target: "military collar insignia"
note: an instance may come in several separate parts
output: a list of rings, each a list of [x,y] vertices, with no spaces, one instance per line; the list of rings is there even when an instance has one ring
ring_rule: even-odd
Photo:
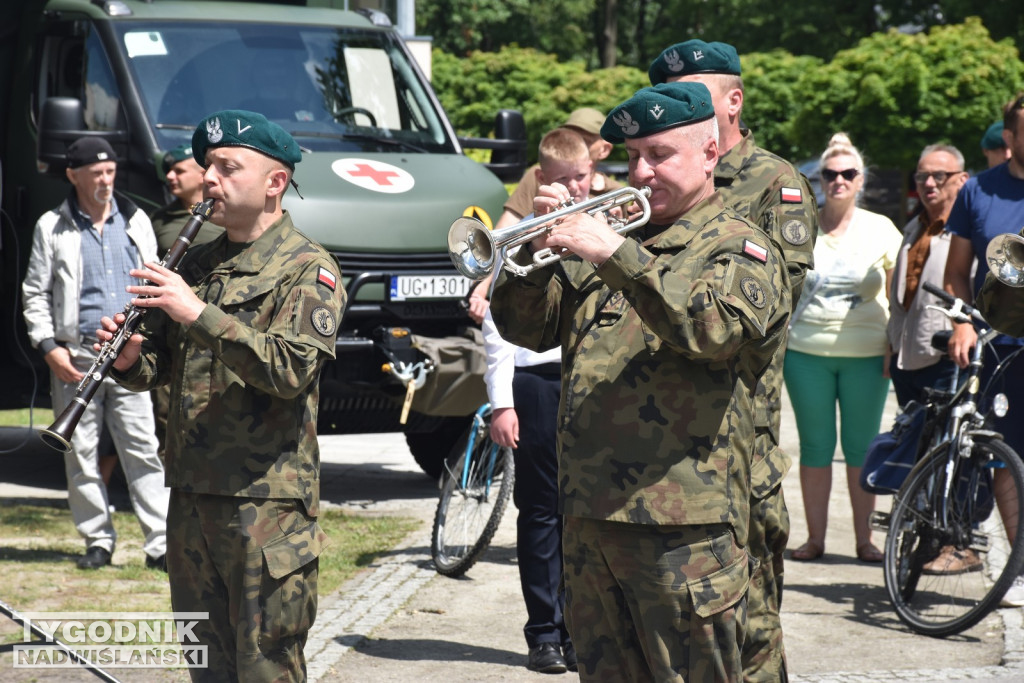
[[[210,143],[213,144],[220,142],[223,137],[223,132],[219,118],[214,118],[206,121],[206,127],[207,137]]]
[[[651,115],[653,116],[655,120],[659,120],[666,110],[658,104],[655,104],[650,110]]]

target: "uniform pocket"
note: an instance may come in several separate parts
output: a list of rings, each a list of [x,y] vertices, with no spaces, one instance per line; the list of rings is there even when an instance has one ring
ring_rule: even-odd
[[[266,652],[277,649],[281,641],[306,633],[314,623],[317,606],[318,559],[325,535],[314,520],[303,527],[268,543],[262,549],[265,566],[261,583],[260,597],[261,627],[260,649]]]
[[[750,579],[750,561],[746,552],[740,552],[730,564],[705,576],[686,582],[695,613],[700,617],[706,619],[734,606],[746,595]]]

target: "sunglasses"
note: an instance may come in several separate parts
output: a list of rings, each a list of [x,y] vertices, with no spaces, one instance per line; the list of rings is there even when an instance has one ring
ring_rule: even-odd
[[[852,181],[860,174],[859,170],[851,168],[839,171],[828,169],[821,169],[821,177],[827,182],[834,182],[840,175],[848,182]]]
[[[917,172],[912,176],[916,183],[921,184],[926,183],[929,178],[934,178],[936,185],[943,185],[945,181],[954,175],[962,173],[962,171],[935,171],[933,172]]]

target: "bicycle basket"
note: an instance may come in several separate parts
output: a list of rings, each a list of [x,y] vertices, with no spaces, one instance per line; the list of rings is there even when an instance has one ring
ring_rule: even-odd
[[[892,429],[875,437],[868,448],[860,478],[860,486],[869,493],[885,495],[896,493],[913,467],[918,457],[930,406],[916,401],[910,401],[895,419]]]

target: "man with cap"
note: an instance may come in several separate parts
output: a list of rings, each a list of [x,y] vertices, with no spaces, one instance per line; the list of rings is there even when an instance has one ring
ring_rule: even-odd
[[[102,317],[124,308],[128,298],[124,289],[135,282],[129,271],[156,256],[156,243],[148,217],[129,200],[113,193],[117,167],[115,151],[100,137],[82,137],[68,147],[66,176],[73,188],[60,207],[45,213],[36,224],[27,274],[22,285],[25,318],[30,341],[42,353],[51,373],[51,399],[55,415],[59,415],[76,395],[78,385],[95,360],[96,332]],[[86,542],[86,553],[76,562],[79,568],[92,570],[111,564],[117,538],[111,517],[108,494],[102,478],[97,451],[103,427],[109,431],[128,483],[131,501],[144,535],[145,565],[152,568],[164,569],[168,495],[154,431],[152,404],[148,396],[138,397],[107,378],[103,381],[71,436],[71,450],[64,455],[69,505],[77,530]]]
[[[169,203],[153,212],[150,217],[157,240],[160,256],[169,250],[192,215],[190,210],[193,205],[203,200],[203,181],[204,169],[194,160],[191,144],[183,144],[167,152],[162,158],[162,169],[167,182],[168,190],[175,197]],[[192,247],[211,241],[223,232],[223,228],[206,221],[202,226],[192,242]]]
[[[301,153],[293,138],[282,128],[253,111],[230,110],[213,113],[201,121],[192,138],[193,157],[205,167],[203,196],[214,201],[210,220],[227,231],[215,240],[189,250],[176,274],[152,262],[132,273],[149,283],[129,288],[136,304],[149,310],[139,331],[116,359],[113,376],[124,385],[140,392],[170,382],[171,396],[166,455],[167,479],[171,488],[167,561],[174,611],[210,613],[193,630],[200,644],[208,646],[208,669],[189,669],[194,680],[225,681],[305,680],[303,646],[316,614],[318,558],[325,537],[319,526],[319,456],[316,435],[319,371],[326,360],[334,357],[335,335],[345,300],[339,269],[327,252],[296,230],[281,202]],[[117,325],[107,317],[101,335],[109,339]]]
[[[558,421],[560,500],[565,521],[563,534],[567,620],[582,680],[739,681],[742,675],[741,650],[746,628],[746,595],[754,560],[746,551],[754,436],[753,416],[756,385],[782,342],[791,308],[789,279],[778,249],[760,230],[725,207],[714,188],[718,133],[710,92],[700,83],[667,83],[643,89],[612,111],[601,129],[605,140],[627,146],[630,185],[650,187],[650,223],[622,236],[601,219],[581,212],[568,217],[531,242],[524,251],[548,248],[570,252],[560,263],[519,276],[504,271],[498,276],[490,308],[500,333],[513,343],[538,351],[562,347],[562,394]],[[565,187],[557,184],[541,187],[534,208],[544,214],[569,197]]]
[[[757,146],[750,130],[742,126],[741,119],[744,97],[740,60],[734,47],[725,43],[690,40],[668,47],[650,64],[649,75],[652,84],[677,81],[702,83],[710,90],[719,127],[719,146],[721,157],[715,171],[715,186],[726,206],[761,228],[782,251],[790,278],[792,301],[798,301],[806,271],[813,265],[813,248],[818,229],[817,208],[807,181],[791,163]],[[775,682],[786,679],[781,622],[779,614],[782,595],[783,555],[789,536],[789,517],[783,496],[782,481],[792,463],[779,447],[784,348],[780,350],[761,383],[755,416],[757,440],[751,485],[750,551],[761,562],[751,586],[748,604],[749,631],[744,648],[745,680]]]
[[[150,215],[158,246],[158,255],[166,254],[192,216],[191,206],[203,200],[203,181],[204,169],[193,158],[191,144],[182,144],[170,150],[162,158],[162,168],[170,193],[174,196],[173,200]],[[165,450],[167,417],[169,411],[170,389],[165,383],[152,392],[156,432],[162,458]],[[192,243],[192,247],[211,241],[224,232],[222,228],[208,221],[201,226]]]
[[[992,168],[1009,160],[1011,155],[1011,151],[1003,137],[1004,122],[1001,120],[990,125],[987,129],[981,140],[980,144],[982,152],[986,158],[987,164],[987,168]]]

